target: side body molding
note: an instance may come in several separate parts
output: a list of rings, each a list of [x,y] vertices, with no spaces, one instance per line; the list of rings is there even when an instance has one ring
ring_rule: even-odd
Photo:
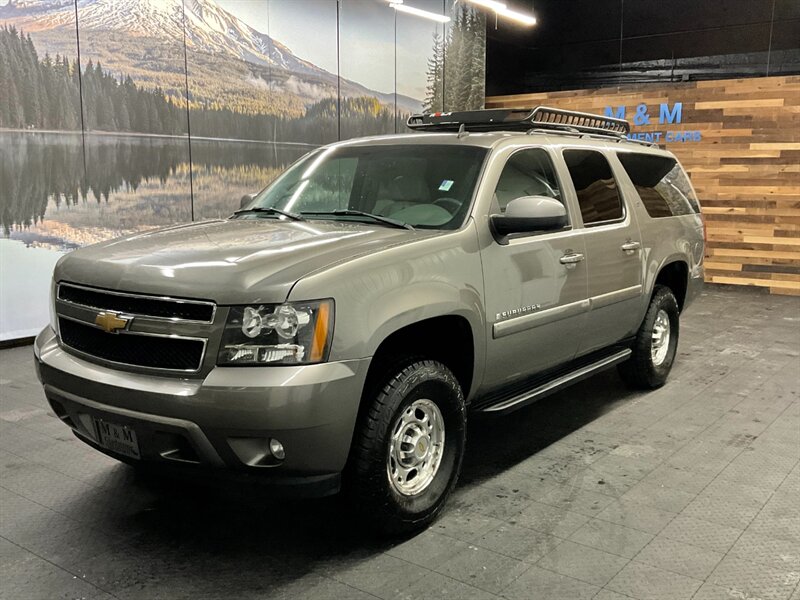
[[[585,299],[579,301],[524,315],[503,321],[498,322],[493,325],[493,338],[496,339],[500,338],[549,323],[554,322],[577,315],[590,309],[590,300]]]
[[[578,314],[641,296],[643,288],[641,284],[595,296],[591,298],[548,309],[498,322],[493,325],[493,338],[497,339],[526,330],[574,316]]]
[[[643,287],[640,283],[633,286],[628,287],[595,296],[590,299],[591,309],[601,308],[619,302],[639,297],[642,293]]]

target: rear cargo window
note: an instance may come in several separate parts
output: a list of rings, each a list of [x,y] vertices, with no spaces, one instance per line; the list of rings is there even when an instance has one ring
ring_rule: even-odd
[[[565,150],[563,154],[577,194],[584,225],[597,225],[620,220],[625,216],[621,198],[610,165],[604,156],[600,152],[588,150]]]
[[[619,159],[638,193],[649,215],[654,218],[688,215],[700,212],[699,204],[686,175],[674,158],[652,155],[626,152],[617,154]]]

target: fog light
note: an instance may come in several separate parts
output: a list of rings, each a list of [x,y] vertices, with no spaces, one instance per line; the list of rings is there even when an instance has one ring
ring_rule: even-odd
[[[274,439],[270,439],[269,445],[270,451],[275,458],[282,461],[285,457],[285,451],[283,446],[278,440]]]

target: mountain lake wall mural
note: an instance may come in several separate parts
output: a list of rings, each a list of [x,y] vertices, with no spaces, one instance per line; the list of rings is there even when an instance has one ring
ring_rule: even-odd
[[[481,108],[484,100],[485,16],[456,0],[415,0],[415,6],[452,17],[445,25],[396,12],[379,0],[0,0],[0,341],[33,336],[47,323],[52,266],[65,252],[103,240],[177,222],[225,217],[238,207],[241,195],[262,189],[289,164],[313,148],[339,139],[407,131],[404,121],[412,112]]]

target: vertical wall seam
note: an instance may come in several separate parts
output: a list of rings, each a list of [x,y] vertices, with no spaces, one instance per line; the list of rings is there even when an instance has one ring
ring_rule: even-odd
[[[776,0],[772,0],[772,7],[770,23],[770,28],[767,55],[766,76],[769,76],[771,64],[771,49],[773,34],[775,11]]]
[[[619,78],[617,85],[618,90],[622,84],[621,77],[623,69],[623,51],[624,29],[624,0],[620,0],[620,28],[619,51]]]
[[[441,77],[442,84],[441,97],[442,101],[440,110],[443,112],[446,111],[446,52],[445,52],[448,29],[447,23],[445,21],[442,25],[443,38],[442,36],[442,79]],[[442,0],[442,5],[443,15],[447,14],[447,0]]]
[[[188,155],[189,163],[190,206],[190,215],[191,221],[195,221],[193,182],[193,169],[192,150],[191,133],[190,116],[189,97],[187,44],[185,10],[185,0],[182,0],[181,6],[182,8],[182,22],[183,38],[184,60],[185,90],[187,126]]]
[[[82,151],[82,158],[85,178],[87,175],[86,147],[84,108],[84,102],[82,84],[82,63],[80,47],[79,22],[77,0],[74,0],[75,24],[77,59],[79,91],[79,102],[81,129]]]
[[[398,133],[397,120],[398,116],[397,93],[397,18],[398,20],[396,9],[394,12],[394,45],[393,49],[394,53],[394,69],[393,78],[394,100],[394,132]]]
[[[337,0],[336,5],[336,53],[337,75],[337,141],[342,139],[341,134],[341,76],[340,49],[340,42],[341,38],[340,33],[340,14],[341,0]]]
[[[274,58],[274,46],[275,42],[271,32],[271,22],[270,18],[271,14],[271,7],[270,0],[267,0],[266,5],[267,9],[266,13],[267,31],[267,35],[270,41],[269,56],[270,61],[268,65],[268,89],[272,89],[273,81],[274,83],[272,70]],[[273,151],[274,156],[277,156],[278,131],[277,128],[277,115],[274,115],[271,135]],[[270,132],[265,132],[269,135],[270,135]]]

